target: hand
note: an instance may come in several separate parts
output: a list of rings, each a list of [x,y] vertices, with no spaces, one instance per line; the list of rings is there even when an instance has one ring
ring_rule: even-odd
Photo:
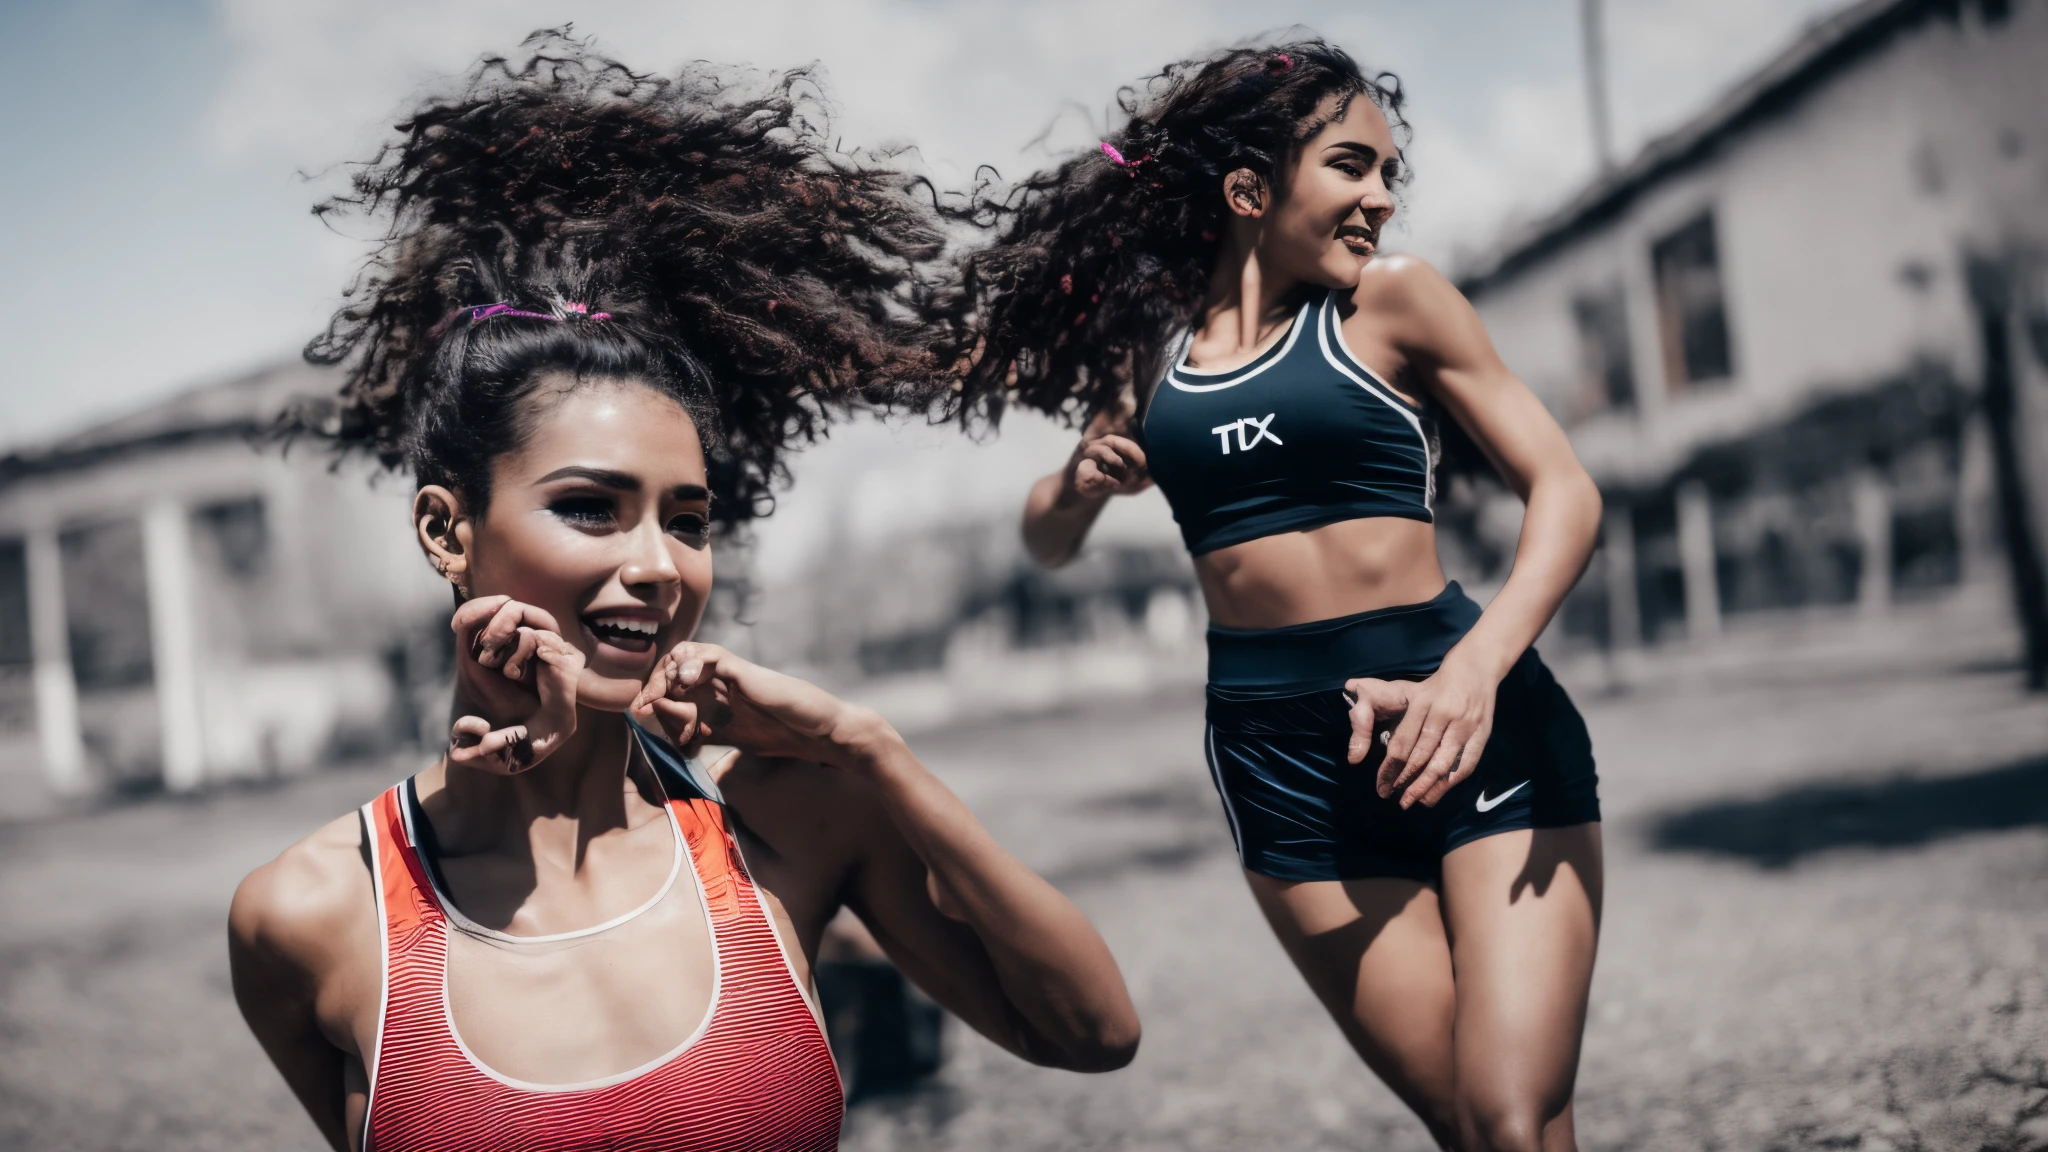
[[[560,636],[557,622],[547,612],[502,595],[469,600],[458,608],[451,624],[457,636],[457,711],[462,713],[452,726],[449,761],[508,776],[527,770],[556,750],[576,729],[576,684],[584,665],[584,655]]]
[[[639,716],[651,713],[674,743],[690,752],[710,738],[757,755],[789,757],[846,767],[858,760],[866,742],[888,730],[886,723],[867,709],[855,708],[810,683],[748,662],[715,645],[687,641],[676,646],[657,666],[630,709]]]
[[[1353,749],[1361,747],[1360,714],[1365,713],[1364,741],[1369,742],[1377,715],[1389,713],[1385,705],[1399,702],[1403,717],[1388,743],[1377,773],[1376,788],[1382,798],[1401,792],[1400,803],[1405,810],[1417,803],[1432,808],[1444,794],[1475,771],[1490,733],[1498,683],[1455,659],[1446,659],[1434,675],[1419,683],[1391,682],[1366,679],[1350,680],[1345,688],[1359,700],[1353,711]],[[1355,763],[1362,759],[1362,751],[1351,759]]]
[[[1121,433],[1127,430],[1133,413],[1122,407],[1103,411],[1091,420],[1068,463],[1063,488],[1071,496],[1092,500],[1141,491],[1152,484],[1143,449],[1134,441]]]

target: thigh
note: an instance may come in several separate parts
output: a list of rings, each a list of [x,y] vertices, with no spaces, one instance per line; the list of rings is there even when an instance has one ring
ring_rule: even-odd
[[[1435,888],[1417,881],[1393,878],[1297,882],[1246,872],[1248,882],[1271,927],[1301,974],[1367,1065],[1421,1117],[1441,1144],[1454,1132],[1452,1026],[1456,999],[1450,950]]]
[[[1546,1147],[1570,1147],[1569,1111],[1595,955],[1602,888],[1602,854],[1598,823],[1562,828],[1526,829],[1489,836],[1461,846],[1444,857],[1443,900],[1457,982],[1453,1057],[1462,1120],[1486,1129],[1538,1130]]]

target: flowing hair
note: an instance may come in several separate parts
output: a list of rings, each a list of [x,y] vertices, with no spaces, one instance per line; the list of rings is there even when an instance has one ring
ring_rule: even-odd
[[[297,417],[297,427],[485,503],[493,457],[518,446],[531,423],[540,377],[638,379],[674,397],[695,419],[710,466],[714,522],[725,529],[771,511],[788,449],[819,438],[835,416],[863,407],[926,409],[954,395],[923,335],[924,267],[942,251],[943,223],[916,180],[875,154],[845,151],[829,142],[827,113],[809,70],[761,73],[695,62],[668,76],[636,72],[557,29],[530,36],[515,57],[486,55],[453,91],[423,102],[375,157],[355,170],[348,190],[314,209],[325,218],[366,218],[380,225],[380,241],[324,332],[305,348],[309,361],[343,366],[340,396]]]
[[[1249,169],[1274,184],[1301,144],[1364,95],[1405,135],[1400,84],[1390,73],[1367,76],[1345,51],[1314,38],[1272,45],[1238,47],[1175,64],[1117,95],[1123,123],[1102,144],[1008,186],[989,178],[948,212],[993,236],[960,258],[954,278],[931,307],[941,357],[962,374],[961,410],[993,419],[1011,402],[1077,423],[1118,401],[1139,375],[1153,370],[1165,342],[1191,322],[1204,296],[1227,217],[1221,179],[1232,170]]]

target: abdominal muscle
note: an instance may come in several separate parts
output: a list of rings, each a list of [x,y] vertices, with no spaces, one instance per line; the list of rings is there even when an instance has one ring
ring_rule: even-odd
[[[1198,556],[1195,565],[1211,621],[1222,627],[1253,629],[1282,627],[1430,600],[1445,588],[1445,580],[1437,557],[1433,524],[1403,518],[1378,517],[1345,521],[1259,538]]]

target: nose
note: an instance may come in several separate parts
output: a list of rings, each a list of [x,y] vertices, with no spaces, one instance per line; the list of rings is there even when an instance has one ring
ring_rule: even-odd
[[[1378,228],[1394,213],[1396,206],[1393,196],[1383,180],[1370,181],[1370,186],[1360,197],[1359,206],[1371,227]]]
[[[637,527],[630,535],[627,554],[619,572],[620,579],[625,586],[680,585],[681,575],[670,549],[671,539],[660,523],[651,518]]]

